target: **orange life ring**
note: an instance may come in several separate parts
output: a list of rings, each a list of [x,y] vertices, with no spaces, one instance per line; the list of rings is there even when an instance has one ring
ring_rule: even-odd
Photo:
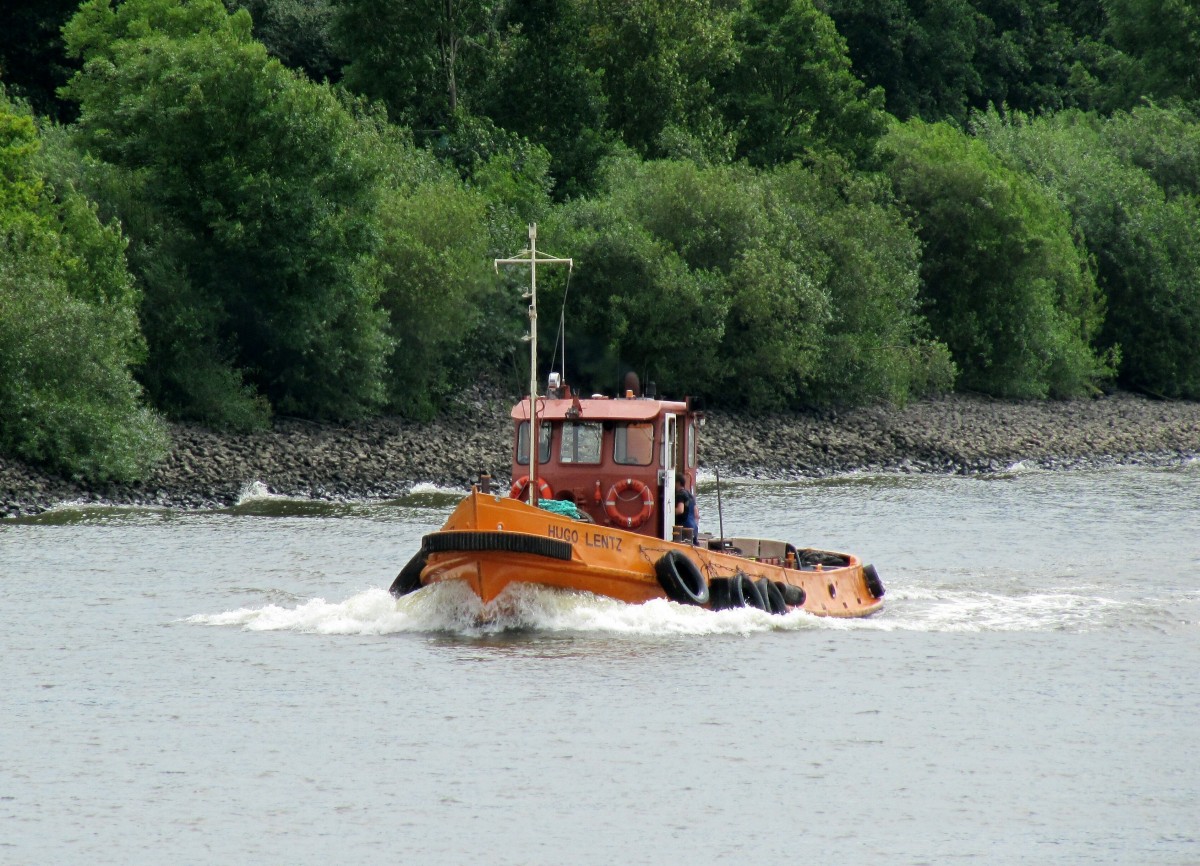
[[[650,516],[654,507],[653,494],[649,487],[638,479],[626,478],[617,482],[610,487],[605,502],[605,510],[608,516],[614,523],[622,525],[626,528],[635,528],[643,524]],[[642,507],[639,513],[631,517],[620,513],[617,506],[619,495],[628,489],[633,489],[642,498]]]
[[[514,481],[510,489],[510,497],[516,499],[523,499],[529,480],[529,475],[524,475]],[[545,499],[553,499],[553,492],[550,486],[544,479],[538,476],[538,485],[539,497]]]

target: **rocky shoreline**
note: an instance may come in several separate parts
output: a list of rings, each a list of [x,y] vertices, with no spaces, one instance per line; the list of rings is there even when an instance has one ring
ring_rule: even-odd
[[[1117,464],[1169,464],[1200,456],[1200,403],[1158,401],[1121,392],[1093,399],[1060,402],[1006,401],[960,395],[925,400],[900,408],[886,406],[750,417],[719,411],[709,412],[701,438],[702,466],[731,476],[777,478],[822,476],[856,470],[951,473],[999,472],[1020,461],[1058,469]],[[276,494],[327,500],[383,500],[403,495],[421,481],[466,490],[480,470],[491,470],[499,480],[508,480],[510,431],[509,398],[476,394],[465,398],[435,422],[422,425],[389,418],[334,425],[279,418],[268,432],[225,435],[191,425],[173,425],[171,453],[143,483],[91,485],[47,474],[18,461],[0,458],[0,519],[32,515],[66,503],[163,506],[190,510],[234,505],[247,485],[257,482]]]

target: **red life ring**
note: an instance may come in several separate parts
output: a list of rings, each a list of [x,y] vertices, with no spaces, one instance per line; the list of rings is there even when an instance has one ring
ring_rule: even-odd
[[[650,516],[654,507],[653,494],[649,487],[641,481],[630,478],[626,478],[617,482],[610,487],[605,502],[605,510],[611,521],[627,528],[635,528],[643,524]],[[642,507],[640,512],[632,517],[624,515],[618,510],[617,505],[620,494],[632,488],[642,498]]]
[[[510,489],[510,497],[516,499],[523,499],[529,482],[529,475],[524,475],[514,481]],[[553,499],[553,492],[550,486],[544,479],[538,476],[538,485],[539,497],[543,499]]]

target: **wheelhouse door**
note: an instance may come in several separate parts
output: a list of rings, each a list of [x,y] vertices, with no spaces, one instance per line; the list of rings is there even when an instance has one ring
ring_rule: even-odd
[[[660,537],[668,540],[672,538],[675,514],[675,480],[677,445],[677,415],[670,413],[665,413],[664,420],[660,466]]]

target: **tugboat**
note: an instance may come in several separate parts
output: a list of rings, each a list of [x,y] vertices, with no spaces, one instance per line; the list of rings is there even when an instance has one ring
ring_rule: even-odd
[[[539,256],[536,247],[536,226],[530,226],[530,246],[515,258],[496,260],[496,265],[528,265],[531,271],[530,316],[531,369],[530,394],[513,408],[512,485],[498,491],[484,474],[439,530],[424,537],[420,548],[392,583],[391,592],[397,597],[433,584],[460,580],[487,606],[515,582],[593,593],[635,604],[658,598],[713,609],[752,607],[779,615],[799,608],[816,615],[861,618],[882,609],[884,589],[876,569],[853,554],[800,547],[785,541],[697,532],[692,518],[703,408],[697,400],[660,400],[649,383],[644,394],[631,376],[622,396],[578,395],[557,372],[548,376],[545,396],[536,394],[536,269],[539,264],[572,264],[571,260]]]

